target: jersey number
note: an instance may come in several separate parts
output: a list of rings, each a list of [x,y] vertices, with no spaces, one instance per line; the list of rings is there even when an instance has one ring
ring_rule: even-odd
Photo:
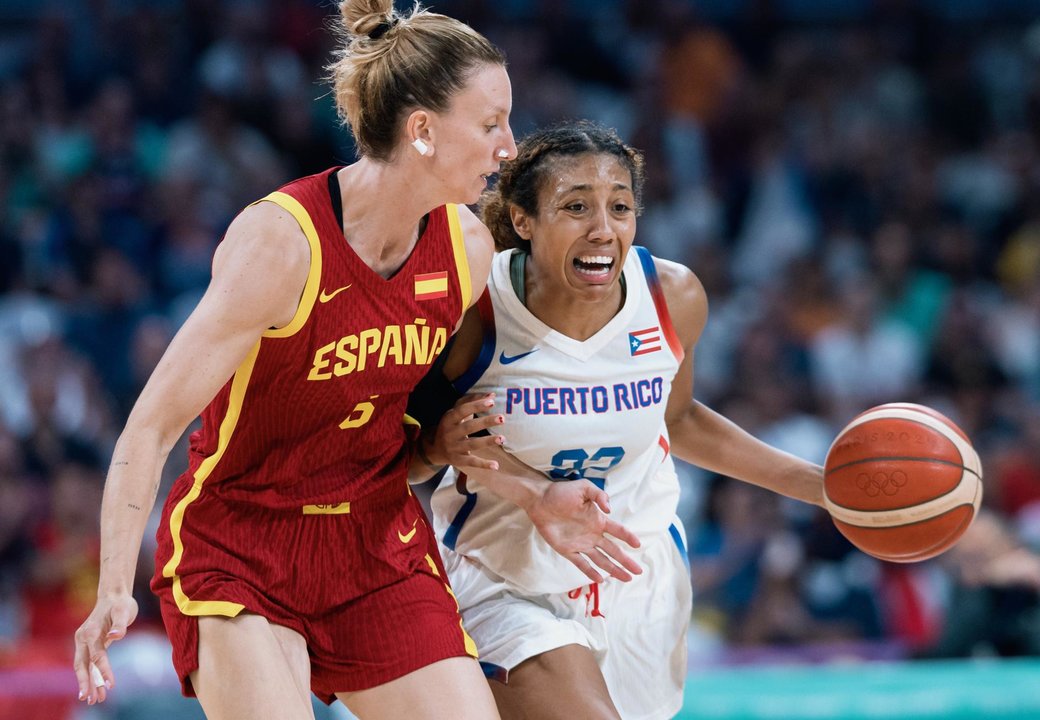
[[[362,401],[357,404],[348,416],[339,426],[340,429],[349,429],[359,427],[369,422],[376,407],[370,401]],[[377,398],[378,394],[369,398],[369,400]]]
[[[624,455],[624,449],[619,446],[602,447],[591,455],[584,449],[572,449],[559,451],[553,457],[551,461],[553,467],[550,471],[550,477],[556,480],[569,480],[586,479],[592,482],[600,489],[604,488],[607,472],[621,461]]]

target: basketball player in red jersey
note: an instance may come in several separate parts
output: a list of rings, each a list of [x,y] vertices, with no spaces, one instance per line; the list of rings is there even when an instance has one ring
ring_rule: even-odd
[[[331,703],[336,697],[365,718],[496,718],[497,712],[449,587],[430,531],[407,482],[416,427],[405,415],[407,397],[484,287],[493,251],[489,233],[463,205],[476,202],[499,163],[516,155],[509,123],[511,93],[502,55],[486,39],[456,20],[416,8],[406,16],[394,12],[391,0],[347,0],[340,4],[346,42],[330,68],[341,113],[354,132],[361,158],[354,164],[297,180],[248,207],[233,221],[214,257],[211,286],[169,347],[137,402],[115,448],[103,498],[101,566],[97,605],[76,634],[74,664],[81,700],[101,702],[116,682],[105,649],[124,635],[138,612],[131,589],[140,543],[168,452],[191,421],[201,413],[202,429],[191,437],[189,466],[168,495],[160,524],[153,589],[157,593],[184,693],[197,695],[210,720],[242,718],[312,719],[310,692]]]

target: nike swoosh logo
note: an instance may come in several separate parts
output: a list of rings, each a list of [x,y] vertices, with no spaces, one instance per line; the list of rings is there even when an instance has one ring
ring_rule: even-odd
[[[506,365],[513,363],[533,353],[538,351],[538,347],[534,349],[526,352],[511,356],[507,356],[504,351],[500,353],[499,360],[501,364]]]
[[[398,530],[398,536],[400,541],[405,544],[409,543],[415,535],[417,529],[415,526],[417,519],[413,524],[412,529],[407,533],[402,533]]]
[[[353,284],[348,284],[348,285],[337,289],[330,293],[326,293],[323,289],[319,296],[319,302],[326,303],[340,293],[350,288]]]

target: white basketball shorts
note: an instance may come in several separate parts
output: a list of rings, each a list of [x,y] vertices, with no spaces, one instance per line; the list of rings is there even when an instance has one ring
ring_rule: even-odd
[[[662,720],[676,716],[683,704],[683,686],[687,673],[687,636],[692,600],[685,536],[678,519],[668,530],[642,540],[641,548],[629,552],[644,570],[628,584],[608,577],[603,583],[587,585],[560,594],[526,595],[472,560],[440,546],[451,584],[460,605],[465,629],[476,643],[485,673],[492,680],[508,682],[508,671],[531,657],[570,644],[582,645],[592,651],[602,671],[614,704],[624,720]]]

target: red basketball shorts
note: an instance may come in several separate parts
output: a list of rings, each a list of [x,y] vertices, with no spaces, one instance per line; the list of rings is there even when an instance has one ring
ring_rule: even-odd
[[[232,617],[241,612],[255,613],[303,635],[311,656],[312,691],[326,702],[332,702],[335,693],[369,689],[445,658],[477,654],[475,646],[462,628],[458,607],[443,570],[434,539],[418,501],[408,492],[393,497],[327,506],[308,506],[293,512],[254,507],[204,494],[192,498],[190,488],[177,484],[168,498],[159,531],[153,591],[159,596],[165,626],[173,648],[173,660],[185,695],[194,695],[188,675],[198,668],[198,617],[210,615]]]

